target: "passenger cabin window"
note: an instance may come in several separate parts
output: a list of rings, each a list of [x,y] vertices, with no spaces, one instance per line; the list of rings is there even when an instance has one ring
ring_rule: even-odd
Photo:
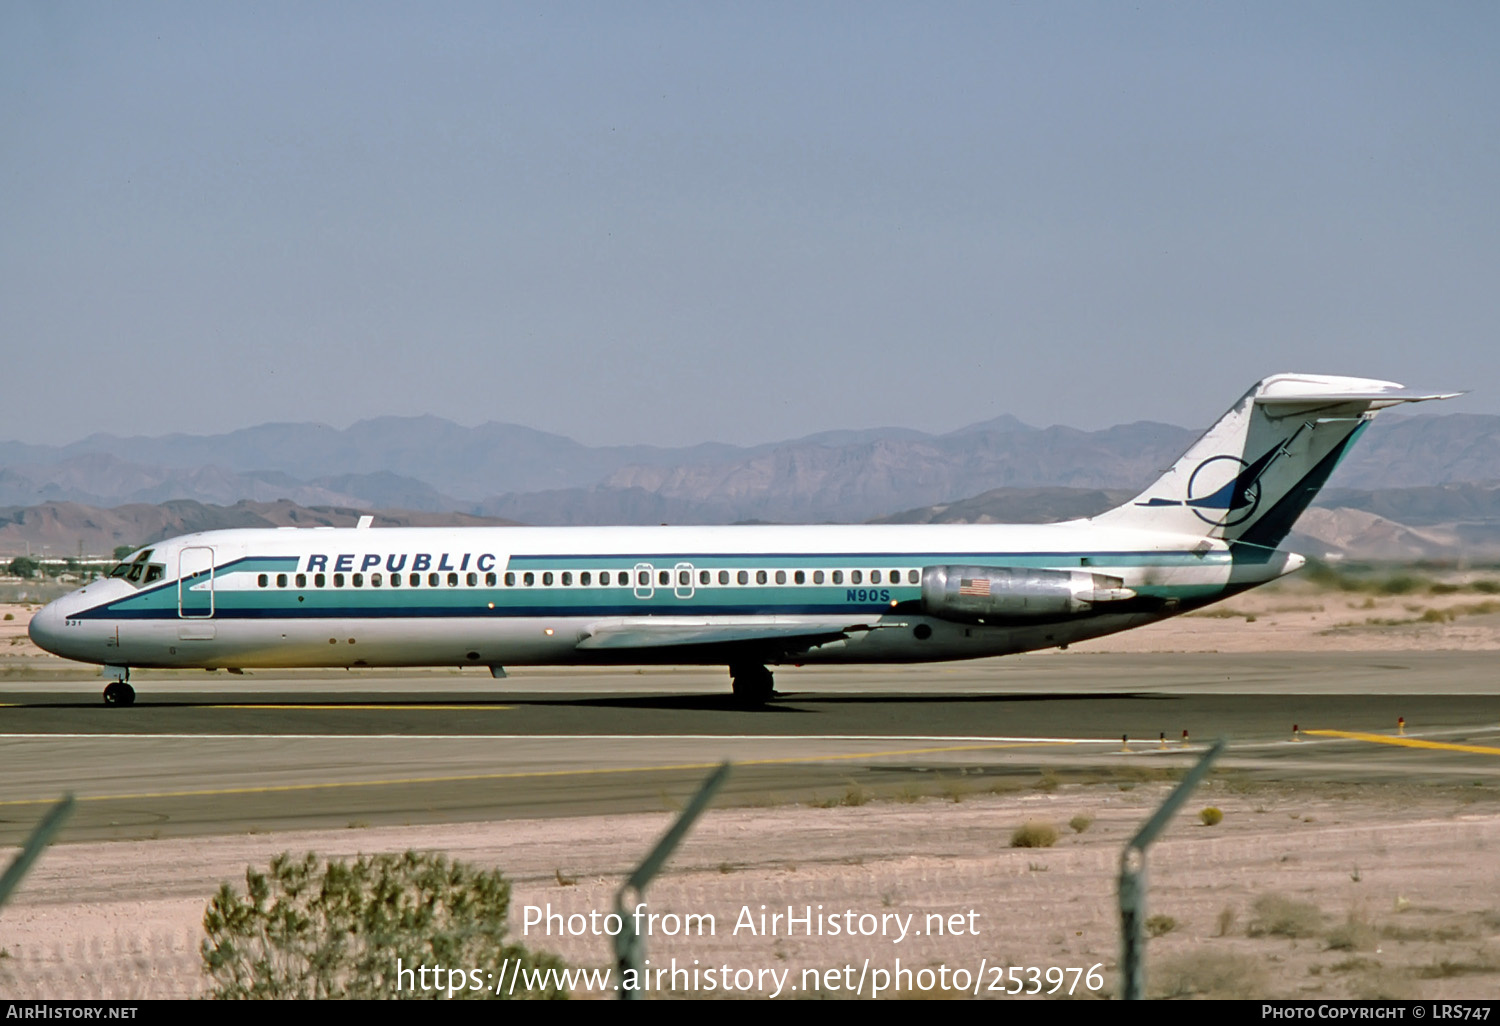
[[[421,583],[421,575],[417,573],[410,573],[408,579],[408,584],[412,587],[419,587]]]
[[[737,582],[741,585],[745,585],[749,583],[749,576],[748,572],[744,570],[740,570],[737,574]]]
[[[833,585],[839,585],[843,583],[843,572],[840,570],[834,570],[831,578]]]
[[[355,587],[362,587],[364,583],[364,574],[356,572],[352,576],[352,585]]]
[[[323,573],[317,573],[314,577],[314,586],[318,588],[322,588],[326,586],[326,575]]]
[[[804,571],[799,570],[794,573],[794,583],[799,585],[806,584],[806,575]]]
[[[775,574],[775,581],[778,585],[785,584],[787,580],[787,576],[785,570],[778,570]]]
[[[454,587],[458,585],[459,581],[459,576],[457,572],[450,572],[447,576],[447,583],[449,587]]]
[[[855,570],[850,572],[850,582],[856,585],[861,584],[863,579],[862,571],[858,570]]]
[[[549,571],[542,574],[542,582],[543,586],[551,586],[554,582],[554,574]]]
[[[467,573],[466,582],[469,587],[474,587],[478,585],[478,574],[473,572]]]
[[[286,574],[278,574],[276,581],[278,589],[287,587],[288,582],[288,578]]]
[[[601,586],[607,586],[610,584],[611,574],[607,571],[602,571],[599,576],[599,582]]]
[[[704,570],[699,572],[699,585],[706,586],[711,583],[711,575],[710,571]]]
[[[760,570],[756,572],[756,583],[762,585],[766,584],[768,580],[768,576],[766,570]]]
[[[335,573],[333,576],[333,586],[337,588],[345,587],[345,576],[341,573]]]
[[[573,576],[571,572],[564,571],[561,575],[561,584],[564,586],[571,586],[573,582]]]
[[[497,582],[497,575],[493,572],[487,572],[485,579],[485,584],[489,587],[494,587]]]
[[[821,570],[817,570],[813,572],[813,583],[819,585],[824,584],[824,572]]]
[[[658,572],[658,582],[660,586],[668,586],[670,583],[670,572],[663,570]]]
[[[535,583],[535,576],[533,572],[525,572],[523,576],[523,582],[524,586],[529,587],[533,586]]]
[[[380,587],[382,584],[382,575],[379,573],[375,573],[371,575],[370,581],[372,587]]]
[[[307,587],[307,578],[305,573],[298,573],[295,579],[296,585],[299,589]]]
[[[908,571],[908,582],[914,585],[920,583],[920,575],[918,570],[913,569]]]
[[[511,587],[515,586],[516,580],[516,576],[514,572],[506,572],[504,576],[504,583],[506,587]]]
[[[389,582],[391,587],[400,587],[402,579],[400,573],[391,573]]]
[[[880,584],[882,579],[881,571],[877,570],[871,571],[870,584]]]
[[[721,585],[728,585],[730,581],[730,575],[728,570],[720,570],[718,573],[718,583]]]
[[[686,570],[679,571],[679,586],[691,586],[691,576],[690,572]]]
[[[590,586],[592,579],[591,572],[585,571],[580,573],[579,580],[580,585],[585,587]]]
[[[268,575],[264,574],[258,575],[257,582],[259,587],[264,588],[268,587],[269,581]]]
[[[431,572],[428,576],[428,586],[432,587],[436,587],[440,586],[441,578],[439,573]]]

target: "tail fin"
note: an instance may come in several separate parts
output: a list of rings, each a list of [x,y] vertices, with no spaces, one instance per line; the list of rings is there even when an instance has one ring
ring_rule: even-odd
[[[1258,382],[1161,477],[1135,499],[1095,518],[1095,522],[1125,527],[1199,535],[1271,548],[1280,544],[1376,411],[1399,403],[1448,398],[1461,393],[1418,394],[1392,382],[1355,378],[1281,373]]]

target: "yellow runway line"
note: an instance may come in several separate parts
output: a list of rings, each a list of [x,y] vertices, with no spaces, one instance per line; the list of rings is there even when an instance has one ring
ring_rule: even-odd
[[[401,704],[252,704],[219,704],[203,706],[198,708],[246,710],[311,710],[402,711],[409,710],[432,711],[455,711],[510,710],[514,708],[506,705],[422,704],[405,705]]]
[[[1335,730],[1304,730],[1302,734],[1339,738],[1421,749],[1452,751],[1480,754],[1500,755],[1500,747],[1431,741],[1402,736],[1394,736]]]
[[[78,795],[75,800],[79,802],[264,794],[329,789],[527,779],[669,771],[703,771],[717,769],[719,762],[689,764],[459,775],[229,788],[100,795]],[[1018,743],[971,745],[879,752],[737,761],[734,765],[742,767],[930,754],[1057,744],[1062,742],[1023,742]],[[56,802],[56,796],[44,798],[0,801],[0,807],[51,804]]]

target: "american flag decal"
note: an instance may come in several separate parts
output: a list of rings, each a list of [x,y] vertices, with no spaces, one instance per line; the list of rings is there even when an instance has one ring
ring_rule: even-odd
[[[991,592],[989,579],[985,578],[961,578],[958,594],[962,596],[971,596],[988,597]]]

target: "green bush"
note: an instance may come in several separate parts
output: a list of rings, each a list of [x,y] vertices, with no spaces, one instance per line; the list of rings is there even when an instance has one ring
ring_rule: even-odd
[[[1223,818],[1223,813],[1218,807],[1206,807],[1200,811],[1200,819],[1205,826],[1214,826],[1221,822]]]
[[[25,579],[29,579],[37,575],[41,565],[35,560],[25,556],[17,556],[10,561],[6,569],[9,575]]]
[[[246,867],[246,896],[241,897],[225,882],[205,909],[204,926],[207,937],[200,948],[213,997],[238,999],[447,998],[448,970],[477,970],[499,976],[519,959],[524,971],[563,968],[554,956],[531,952],[506,940],[511,886],[498,871],[480,870],[439,855],[409,852],[402,855],[359,856],[350,864],[338,859],[322,864],[312,852],[297,858],[285,852],[273,858],[266,873]],[[442,966],[442,986],[424,991],[412,970]],[[524,992],[517,986],[514,997],[566,997],[552,976],[544,989]],[[489,997],[488,990],[469,991],[466,979],[452,996]]]

